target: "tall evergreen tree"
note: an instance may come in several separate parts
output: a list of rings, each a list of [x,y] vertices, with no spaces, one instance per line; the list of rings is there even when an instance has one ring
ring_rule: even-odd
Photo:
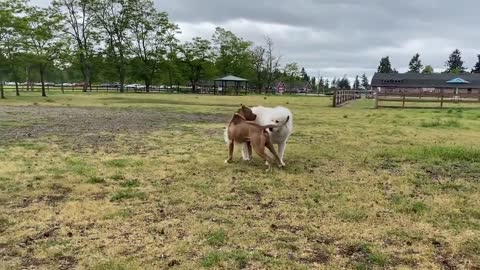
[[[461,53],[459,49],[457,49],[453,51],[449,57],[449,58],[446,63],[446,68],[447,66],[446,72],[449,73],[461,73],[465,72],[466,68],[464,67],[464,63],[461,57]]]
[[[331,83],[331,88],[336,88],[337,84],[337,80],[335,76]]]
[[[325,84],[325,88],[323,89],[328,90],[330,89],[330,84],[329,79],[326,79],[325,82],[324,86]]]
[[[477,63],[476,63],[471,72],[474,73],[480,73],[480,53],[478,56],[477,54],[478,59]]]
[[[317,90],[316,77],[312,77],[310,81],[312,90]]]
[[[392,73],[393,71],[389,57],[390,56],[386,56],[381,59],[377,72],[380,73]]]
[[[343,78],[338,80],[337,83],[337,88],[344,90],[350,90],[351,88],[350,82],[346,76],[344,77]]]
[[[303,81],[308,82],[310,79],[307,73],[306,72],[304,67],[302,67],[300,75],[302,77]]]
[[[318,88],[319,90],[323,90],[324,88],[324,81],[323,77],[320,77],[320,79],[318,83]]]
[[[369,90],[370,86],[369,81],[365,73],[364,75],[363,73],[361,81],[361,85],[364,90]]]
[[[423,67],[422,63],[420,59],[420,56],[417,52],[412,58],[409,64],[409,72],[418,73],[420,73]]]
[[[353,87],[354,90],[356,90],[360,89],[360,85],[359,76],[357,75],[354,82]]]

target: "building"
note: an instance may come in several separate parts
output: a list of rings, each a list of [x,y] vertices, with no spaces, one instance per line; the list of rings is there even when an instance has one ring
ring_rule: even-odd
[[[460,74],[442,73],[426,74],[412,73],[400,73],[396,74],[392,73],[387,74],[381,73],[377,73],[373,76],[371,84],[372,88],[379,93],[386,92],[392,93],[405,92],[428,93],[438,93],[442,92],[445,94],[461,94],[478,93],[480,90],[480,74],[464,73]]]

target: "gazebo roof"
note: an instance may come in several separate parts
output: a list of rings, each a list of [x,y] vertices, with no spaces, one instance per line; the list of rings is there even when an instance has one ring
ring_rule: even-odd
[[[456,84],[466,84],[470,83],[470,82],[461,78],[457,78],[459,77],[455,78],[451,80],[447,81],[447,83]]]
[[[249,80],[245,79],[231,75],[226,76],[221,78],[215,79],[215,81],[229,81],[242,82],[246,82]]]

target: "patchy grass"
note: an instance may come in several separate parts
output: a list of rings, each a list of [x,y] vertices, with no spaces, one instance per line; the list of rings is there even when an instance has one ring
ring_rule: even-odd
[[[218,96],[143,94],[60,94],[52,92],[48,100],[30,92],[0,101],[0,138],[8,137],[0,142],[0,244],[3,269],[200,269],[471,269],[480,266],[478,246],[480,231],[480,126],[478,109],[462,108],[422,110],[394,109],[374,110],[372,101],[360,100],[341,108],[330,108],[331,100],[323,97],[263,96],[232,97]],[[287,167],[266,174],[263,162],[256,157],[250,162],[242,161],[237,148],[233,164],[223,164],[227,151],[223,138],[224,127],[240,102],[249,105],[288,106],[294,114],[294,132],[289,140],[285,158]]]

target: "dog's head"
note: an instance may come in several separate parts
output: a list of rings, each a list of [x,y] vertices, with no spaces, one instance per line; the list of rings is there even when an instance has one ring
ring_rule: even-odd
[[[255,121],[257,116],[254,114],[250,108],[242,104],[241,103],[241,108],[236,112],[240,114],[248,121]]]
[[[289,122],[290,118],[290,116],[285,117],[287,118],[283,117],[279,117],[273,118],[271,119],[271,123],[278,126],[277,128],[269,128],[270,131],[273,132],[279,131],[281,129]]]

